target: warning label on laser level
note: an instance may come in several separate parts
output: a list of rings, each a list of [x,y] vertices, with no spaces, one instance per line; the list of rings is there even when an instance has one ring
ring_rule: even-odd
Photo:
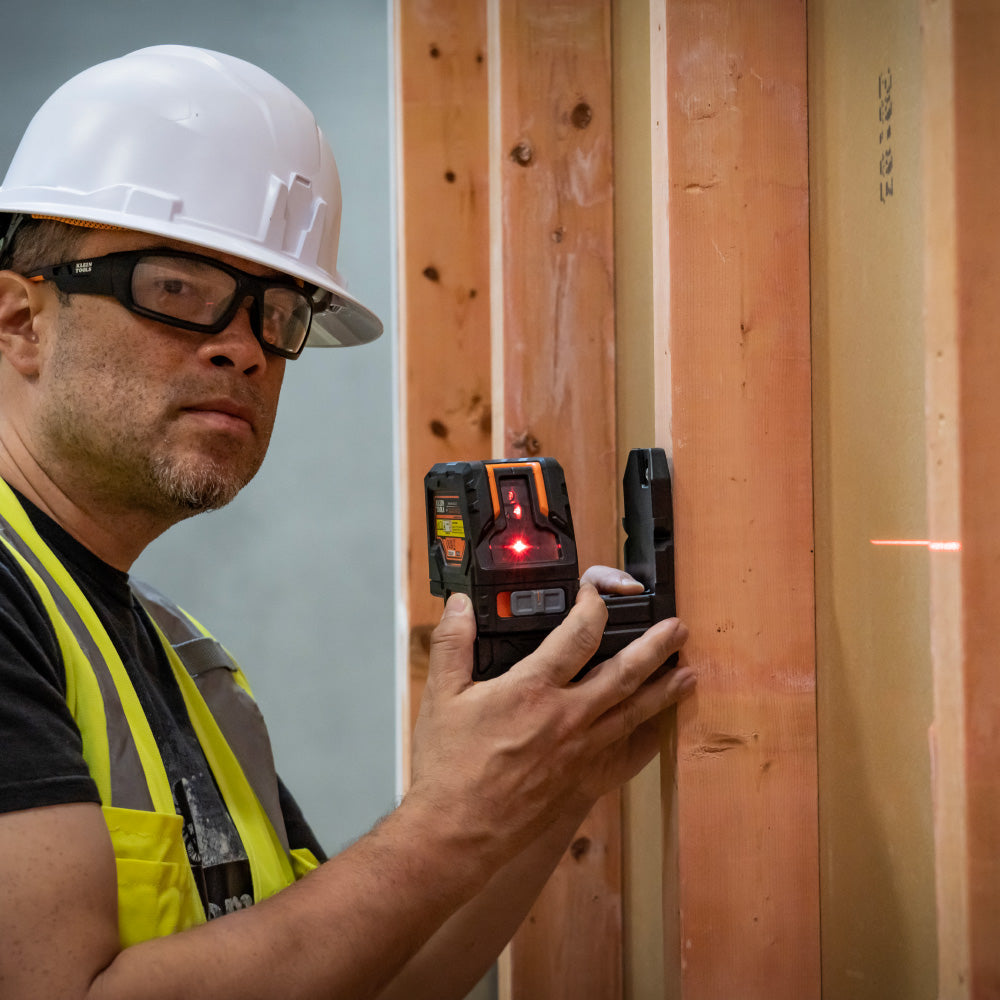
[[[434,499],[435,519],[435,533],[443,548],[446,561],[450,563],[460,563],[465,553],[466,544],[464,523],[462,519],[458,496],[451,495],[436,495]]]

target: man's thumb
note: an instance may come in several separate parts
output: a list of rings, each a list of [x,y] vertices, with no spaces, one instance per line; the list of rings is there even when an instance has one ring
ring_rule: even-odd
[[[467,595],[454,592],[447,601],[439,623],[432,633],[430,642],[428,682],[442,684],[458,689],[465,687],[471,678],[476,627],[471,601]]]

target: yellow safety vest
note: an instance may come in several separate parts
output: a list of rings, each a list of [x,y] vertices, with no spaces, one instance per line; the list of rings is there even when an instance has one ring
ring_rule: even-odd
[[[176,813],[165,766],[129,676],[98,616],[63,565],[37,532],[9,486],[0,479],[0,537],[17,559],[39,595],[53,624],[65,666],[67,702],[82,735],[83,754],[98,788],[116,860],[120,935],[122,947],[204,923],[205,916],[182,837],[183,819]],[[306,849],[289,850],[278,798],[277,782],[268,736],[245,677],[222,646],[196,621],[148,587],[133,581],[133,589],[155,624],[199,742],[249,858],[255,901],[266,899],[317,866],[316,857]]]

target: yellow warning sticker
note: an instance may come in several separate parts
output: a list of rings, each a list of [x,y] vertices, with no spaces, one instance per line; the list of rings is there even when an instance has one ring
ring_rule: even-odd
[[[464,523],[461,517],[446,517],[438,516],[436,519],[436,533],[438,537],[444,537],[465,538]]]

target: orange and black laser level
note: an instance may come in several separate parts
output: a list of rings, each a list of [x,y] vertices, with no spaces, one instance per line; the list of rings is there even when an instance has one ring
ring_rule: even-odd
[[[446,598],[455,591],[470,595],[477,620],[477,638],[473,680],[496,677],[535,649],[548,632],[565,619],[579,588],[579,570],[568,492],[563,471],[555,458],[544,458],[438,463],[425,476],[425,486],[431,593]],[[652,624],[675,614],[671,481],[663,449],[635,449],[630,452],[624,476],[625,569],[645,586],[638,595],[604,595],[610,616],[600,648],[581,673],[623,648]]]

